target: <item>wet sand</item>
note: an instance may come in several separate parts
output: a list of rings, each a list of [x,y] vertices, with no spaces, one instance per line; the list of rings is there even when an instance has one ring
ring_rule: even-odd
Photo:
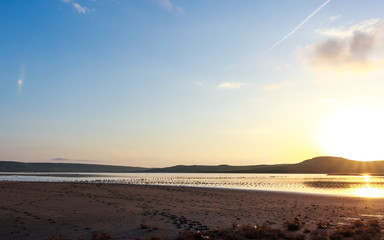
[[[106,232],[119,239],[133,239],[137,237],[148,238],[152,236],[175,237],[181,229],[212,230],[229,227],[234,223],[241,224],[267,224],[277,228],[284,228],[284,222],[297,218],[305,224],[303,228],[315,230],[319,221],[327,221],[332,224],[331,228],[341,224],[347,223],[354,219],[376,219],[382,222],[384,213],[384,199],[373,199],[353,197],[342,197],[258,191],[235,190],[202,188],[107,184],[62,183],[0,182],[0,239],[44,239],[58,234],[71,238],[77,238],[81,236],[87,238],[93,234]]]

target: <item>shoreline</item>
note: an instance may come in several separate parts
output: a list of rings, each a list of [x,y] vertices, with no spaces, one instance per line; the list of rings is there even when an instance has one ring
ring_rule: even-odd
[[[106,232],[119,239],[140,237],[144,239],[154,236],[169,237],[175,237],[180,230],[189,228],[214,230],[229,227],[234,223],[239,224],[266,224],[276,228],[284,228],[284,222],[297,218],[304,223],[305,229],[316,230],[318,221],[327,221],[334,227],[347,223],[354,219],[361,219],[367,221],[372,218],[382,220],[384,213],[384,199],[336,196],[272,191],[194,187],[88,183],[17,182],[6,182],[0,182],[0,239],[44,239],[59,234],[70,238],[87,237],[95,233]],[[142,228],[143,224],[149,226],[151,230]]]
[[[279,190],[257,189],[253,189],[230,187],[225,187],[203,186],[192,186],[176,185],[156,184],[146,183],[142,184],[125,182],[118,183],[113,180],[86,180],[64,181],[43,181],[39,180],[35,181],[19,180],[18,181],[12,180],[0,180],[0,182],[7,182],[12,183],[10,182],[21,183],[54,183],[61,184],[59,183],[90,184],[96,184],[117,185],[121,185],[144,186],[155,186],[165,187],[188,188],[192,188],[213,189],[213,190],[217,189],[241,191],[255,191],[286,194],[310,195],[317,196],[336,197],[351,198],[374,199],[379,199],[383,197],[366,197],[355,195],[351,195],[331,193],[324,193],[320,192],[316,193],[312,192],[307,192],[289,191]]]

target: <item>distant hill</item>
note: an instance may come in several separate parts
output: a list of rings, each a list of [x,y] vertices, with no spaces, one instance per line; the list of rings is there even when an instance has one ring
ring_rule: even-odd
[[[200,165],[179,165],[171,167],[159,168],[155,168],[149,169],[145,172],[155,172],[186,173],[270,173],[274,172],[277,173],[284,172],[285,167],[292,164],[278,164],[276,165],[260,165],[240,166],[220,165],[216,166]]]
[[[188,166],[184,165],[179,165],[171,167],[159,168],[152,168],[145,171],[147,172],[159,172],[182,173],[305,173],[344,174],[360,174],[369,173],[384,174],[384,161],[374,161],[366,162],[350,160],[344,158],[328,156],[324,156],[322,157],[317,157],[294,164],[285,164],[263,165],[236,166],[224,165],[213,166],[199,165],[192,165]]]
[[[193,165],[180,165],[162,168],[147,168],[119,166],[88,164],[56,163],[34,163],[8,162],[0,161],[0,172],[115,172],[126,173],[130,172],[167,173],[313,173],[336,174],[362,174],[367,173],[384,174],[384,161],[375,161],[365,162],[350,160],[344,158],[334,157],[317,157],[294,164],[255,165],[243,166],[217,165],[219,166]]]
[[[162,168],[153,168],[146,171],[150,172],[172,172],[195,173],[248,173],[319,173],[332,174],[336,173],[345,174],[379,173],[384,173],[384,161],[374,161],[366,162],[350,160],[344,158],[327,156],[325,157],[318,157],[303,161],[299,163],[293,164],[258,165],[242,166],[230,166],[226,165],[214,166],[208,166],[196,165],[188,166],[180,165],[172,167]]]
[[[290,170],[301,171],[309,171],[313,173],[361,173],[359,174],[368,173],[384,173],[384,161],[359,161],[349,160],[344,158],[332,157],[317,157],[312,159],[306,160],[300,163],[292,165]]]
[[[145,168],[137,167],[117,166],[107,165],[87,164],[65,163],[28,163],[18,162],[4,161],[0,161],[0,172],[108,172],[112,173],[131,172],[138,172],[143,171],[148,169]]]

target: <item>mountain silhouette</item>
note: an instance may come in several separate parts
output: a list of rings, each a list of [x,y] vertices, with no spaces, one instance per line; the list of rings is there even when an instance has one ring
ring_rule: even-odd
[[[153,173],[157,172],[170,173],[308,173],[331,174],[384,174],[384,161],[367,161],[367,162],[351,160],[339,157],[325,156],[317,157],[293,164],[254,165],[242,166],[218,165],[214,166],[206,165],[179,165],[170,167],[158,168],[149,168],[107,165],[87,164],[61,163],[29,163],[5,161],[0,161],[0,172],[110,172],[115,173],[144,172]]]

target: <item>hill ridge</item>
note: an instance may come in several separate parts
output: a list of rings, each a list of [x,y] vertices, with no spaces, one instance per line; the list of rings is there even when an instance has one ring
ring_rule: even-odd
[[[384,161],[373,161],[365,162],[338,157],[326,156],[320,156],[297,163],[289,164],[267,164],[240,166],[234,166],[225,164],[217,165],[178,165],[169,167],[157,168],[151,168],[124,166],[105,165],[78,163],[31,163],[7,161],[0,161],[0,172],[99,172],[122,173],[138,172],[159,173],[163,172],[166,173],[311,173],[328,174],[341,173],[345,174],[384,173]]]

